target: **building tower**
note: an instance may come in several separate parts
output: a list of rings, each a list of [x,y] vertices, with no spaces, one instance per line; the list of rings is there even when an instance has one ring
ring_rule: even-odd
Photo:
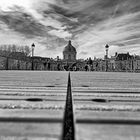
[[[69,62],[77,60],[76,59],[76,55],[77,53],[75,47],[73,47],[70,40],[69,39],[68,45],[64,48],[63,53],[63,60],[65,60]]]

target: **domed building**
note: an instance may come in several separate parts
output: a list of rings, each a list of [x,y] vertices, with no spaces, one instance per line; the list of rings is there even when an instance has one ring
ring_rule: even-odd
[[[77,52],[76,53],[76,48],[72,46],[71,42],[69,39],[68,45],[64,48],[63,53],[63,60],[70,61],[75,61],[76,60],[76,56]]]

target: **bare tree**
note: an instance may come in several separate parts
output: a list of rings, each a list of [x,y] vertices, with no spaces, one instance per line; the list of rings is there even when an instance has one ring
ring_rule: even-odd
[[[24,54],[25,52],[26,56],[29,56],[31,52],[31,50],[29,46],[24,46]]]
[[[13,44],[12,45],[10,44],[5,45],[4,43],[4,45],[0,45],[0,55],[3,56],[7,56],[5,57],[11,56],[9,57],[14,57],[18,56],[19,58],[19,56],[24,57],[22,56],[26,57],[29,56],[31,51],[30,47],[26,45],[27,46],[21,46]]]

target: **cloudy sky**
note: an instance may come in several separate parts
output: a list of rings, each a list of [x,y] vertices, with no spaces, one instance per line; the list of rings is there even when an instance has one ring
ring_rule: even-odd
[[[105,50],[104,46],[108,43],[110,47],[109,50],[109,56],[114,55],[115,52],[129,52],[132,54],[136,54],[140,55],[140,0],[0,0],[0,44],[7,44],[30,45],[34,42],[36,46],[35,49],[35,55],[38,55],[48,57],[56,57],[58,54],[62,59],[62,53],[64,46],[66,46],[68,40],[71,39],[73,46],[75,46],[77,50],[77,54],[78,58],[97,57],[103,57]]]

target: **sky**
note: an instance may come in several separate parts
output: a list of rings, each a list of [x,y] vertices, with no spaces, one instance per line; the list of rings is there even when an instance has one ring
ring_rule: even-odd
[[[62,59],[62,53],[64,48],[67,44],[68,40],[72,40],[72,44],[77,50],[77,58],[82,58],[84,59],[89,57],[94,58],[94,57],[103,58],[105,54],[105,45],[108,44],[109,46],[109,56],[113,56],[116,52],[120,53],[124,53],[128,52],[132,54],[140,55],[140,0],[0,0],[0,44],[9,44],[26,45],[31,46],[32,43],[35,43],[35,55],[37,56],[50,57],[55,58],[59,55]]]

